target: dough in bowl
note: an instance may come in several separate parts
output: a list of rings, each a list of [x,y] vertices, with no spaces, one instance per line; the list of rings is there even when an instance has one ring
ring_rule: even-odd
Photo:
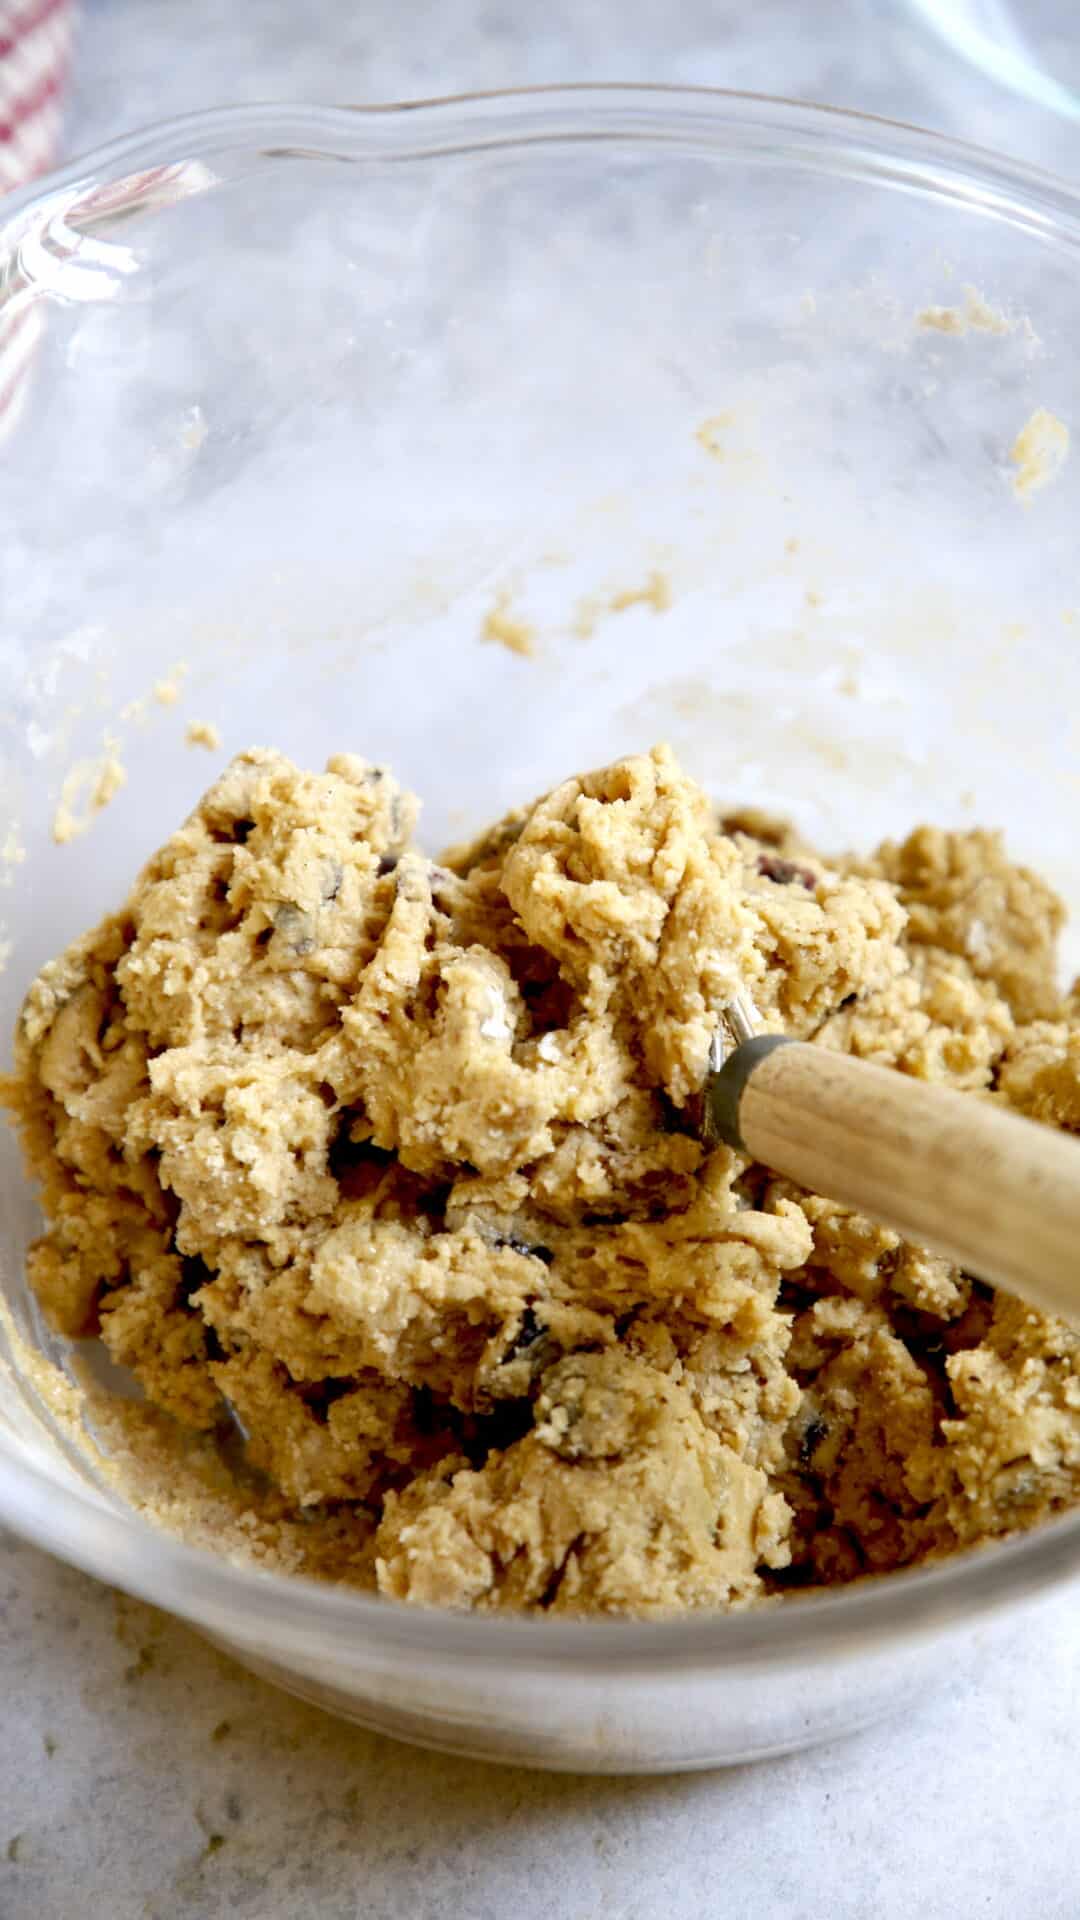
[[[1061,905],[1038,876],[1008,862],[998,834],[920,829],[866,858],[823,858],[783,824],[752,811],[721,817],[664,746],[568,781],[472,843],[432,861],[413,840],[418,805],[384,769],[343,753],[315,775],[264,749],[240,755],[140,875],[124,905],[42,970],[26,998],[4,1096],[17,1120],[48,1225],[28,1256],[32,1285],[53,1327],[72,1338],[96,1335],[142,1391],[125,1412],[130,1492],[161,1519],[227,1551],[438,1606],[637,1614],[747,1606],[781,1593],[887,1571],[1030,1525],[1080,1497],[1080,1367],[1075,1334],[887,1230],[697,1137],[708,1040],[735,986],[748,987],[767,1025],[1080,1131],[1080,1005],[1055,984]]]

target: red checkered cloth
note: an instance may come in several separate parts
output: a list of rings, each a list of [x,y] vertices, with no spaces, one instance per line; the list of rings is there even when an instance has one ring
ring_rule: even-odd
[[[72,37],[75,0],[0,0],[0,221],[4,217],[2,196],[48,168],[56,156],[63,96]],[[39,315],[18,305],[9,314],[0,310],[0,437],[13,427],[17,401],[25,388],[24,379],[40,329]]]

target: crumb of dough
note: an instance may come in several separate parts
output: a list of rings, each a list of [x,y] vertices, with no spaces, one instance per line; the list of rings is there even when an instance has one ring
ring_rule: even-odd
[[[183,686],[188,670],[186,663],[182,662],[171,668],[168,674],[155,682],[151,690],[154,700],[159,704],[166,707],[175,705],[182,696]]]
[[[700,424],[695,432],[695,438],[704,451],[712,457],[720,461],[725,459],[727,451],[726,436],[736,422],[736,414],[730,410],[726,410],[709,417]]]
[[[1017,470],[1012,483],[1014,495],[1022,502],[1027,502],[1056,478],[1069,454],[1070,434],[1067,426],[1045,408],[1039,408],[1030,417],[1010,447],[1009,458]]]
[[[598,621],[608,614],[618,614],[639,606],[649,606],[656,613],[666,612],[674,602],[670,578],[662,571],[654,568],[641,584],[615,590],[605,595],[584,596],[578,603],[574,623],[574,632],[581,638],[592,638]]]
[[[923,329],[950,334],[961,334],[967,331],[967,323],[962,310],[952,307],[936,305],[931,305],[919,311],[916,317],[916,324]]]
[[[3,841],[0,845],[0,888],[8,888],[14,885],[16,869],[25,863],[27,856],[26,848],[20,841],[17,825],[11,824],[8,829]]]
[[[0,864],[10,868],[20,865],[26,861],[26,850],[19,840],[17,828],[11,824],[0,847]]]
[[[610,597],[608,604],[611,612],[622,612],[639,605],[648,606],[658,613],[668,610],[672,603],[672,592],[670,580],[660,569],[653,569],[641,585],[617,590]]]
[[[39,1354],[19,1364],[101,1478],[159,1523],[234,1560],[351,1584],[411,1603],[494,1610],[650,1614],[747,1605],[916,1563],[1028,1526],[1080,1500],[1080,1337],[894,1233],[698,1137],[697,1107],[713,1026],[737,983],[751,991],[768,1027],[987,1099],[1080,1135],[1080,998],[1055,984],[1061,903],[991,832],[920,829],[865,856],[824,857],[784,821],[752,808],[716,810],[664,746],[572,779],[435,861],[415,841],[417,805],[384,768],[341,753],[316,775],[263,748],[239,755],[137,878],[125,903],[44,968],[26,995],[3,1099],[14,1113],[48,1224],[28,1253],[29,1279],[53,1328],[70,1338],[95,1335],[142,1389],[138,1403],[65,1381]]]
[[[1011,322],[1005,313],[986,300],[974,286],[968,284],[964,289],[964,312],[969,325],[974,329],[1000,335],[1006,334],[1011,331]]]
[[[90,793],[90,805],[92,810],[96,811],[106,807],[126,783],[127,777],[126,771],[116,755],[111,752],[104,757],[94,778]]]
[[[127,772],[111,744],[100,758],[77,762],[64,778],[52,824],[52,838],[57,845],[69,843],[87,831],[97,813],[103,810],[126,784]],[[83,812],[77,810],[84,801]]]
[[[191,747],[199,746],[211,751],[218,751],[222,744],[220,732],[214,723],[203,721],[190,721],[186,729],[185,736],[186,743]]]
[[[573,631],[580,639],[590,639],[594,635],[598,621],[605,610],[605,603],[595,596],[583,596],[577,604],[573,624]]]
[[[505,592],[497,595],[494,604],[485,617],[480,634],[484,640],[500,644],[513,653],[523,657],[530,657],[534,654],[535,630],[528,622],[511,614],[509,597]]]
[[[970,330],[1005,336],[1014,330],[1014,324],[1004,312],[994,306],[972,284],[963,288],[963,306],[929,305],[916,314],[916,323],[921,329],[962,336]]]

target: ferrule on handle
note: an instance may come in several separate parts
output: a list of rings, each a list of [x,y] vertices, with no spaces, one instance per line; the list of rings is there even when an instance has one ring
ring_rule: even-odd
[[[757,1035],[742,1041],[722,1064],[709,1073],[704,1090],[703,1134],[709,1144],[724,1143],[741,1152],[751,1152],[742,1135],[740,1125],[740,1104],[751,1075],[766,1057],[778,1048],[795,1044],[789,1037],[778,1035]]]

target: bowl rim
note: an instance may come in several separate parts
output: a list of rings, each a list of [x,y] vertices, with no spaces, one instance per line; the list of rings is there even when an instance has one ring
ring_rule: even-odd
[[[416,1608],[365,1592],[240,1565],[182,1541],[129,1509],[111,1506],[88,1484],[85,1492],[11,1452],[0,1430],[0,1521],[53,1554],[236,1643],[256,1640],[276,1657],[332,1657],[342,1672],[378,1652],[446,1657],[466,1665],[635,1674],[793,1661],[859,1651],[874,1641],[927,1636],[1051,1588],[1080,1569],[1080,1512],[929,1565],[739,1613],[695,1613],[657,1619],[552,1619]],[[967,205],[971,212],[1023,229],[1044,243],[1080,250],[1080,193],[1053,175],[942,135],[853,111],[728,90],[621,84],[509,89],[374,106],[235,105],[187,115],[112,140],[9,197],[0,220],[0,300],[34,290],[24,245],[61,215],[70,241],[81,207],[100,224],[103,192],[134,176],[133,196],[108,202],[109,211],[147,208],[139,175],[217,153],[354,160],[429,159],[464,151],[583,140],[712,151],[714,156],[765,160],[783,171],[833,174]],[[200,193],[219,181],[203,167],[189,189]]]
[[[959,200],[976,211],[1066,249],[1080,246],[1080,191],[1060,175],[955,137],[854,109],[753,92],[694,86],[611,82],[561,84],[459,93],[383,103],[310,104],[285,101],[223,106],[183,114],[119,135],[9,193],[0,205],[0,305],[36,280],[19,245],[28,229],[40,232],[57,212],[63,214],[69,248],[82,211],[99,228],[110,210],[128,215],[153,202],[140,198],[143,170],[157,176],[213,153],[224,156],[244,140],[253,158],[422,161],[480,149],[572,141],[643,140],[658,146],[701,147],[783,165],[785,169],[861,179],[936,199]],[[172,201],[222,183],[218,178],[192,167],[191,177],[170,182]],[[82,206],[110,184],[123,184],[125,168],[136,176],[123,202]],[[14,254],[23,272],[16,289],[4,282]]]

